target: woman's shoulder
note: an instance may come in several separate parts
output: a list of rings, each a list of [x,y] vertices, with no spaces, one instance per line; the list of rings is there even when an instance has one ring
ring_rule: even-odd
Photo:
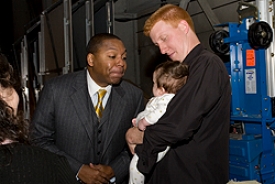
[[[5,178],[5,181],[7,181],[14,177],[14,173],[17,175],[26,176],[25,178],[18,178],[17,183],[25,183],[22,181],[32,181],[30,183],[59,183],[59,181],[63,181],[63,183],[76,183],[74,174],[70,168],[68,162],[64,156],[61,156],[51,152],[35,146],[18,143],[13,143],[9,145],[4,145],[0,146],[0,164],[3,163],[0,167],[0,178]],[[15,172],[10,172],[14,170]]]
[[[0,148],[1,151],[6,150],[8,149],[13,155],[17,155],[17,154],[29,156],[35,159],[36,158],[43,159],[47,160],[49,157],[49,160],[58,159],[63,156],[61,156],[47,150],[41,148],[33,145],[25,144],[16,142],[8,145],[4,145],[0,146],[1,150]]]

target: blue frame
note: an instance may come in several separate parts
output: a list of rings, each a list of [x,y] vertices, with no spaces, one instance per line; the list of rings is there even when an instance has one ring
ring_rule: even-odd
[[[230,139],[230,160],[229,164],[230,170],[230,179],[235,181],[252,180],[256,180],[264,184],[271,184],[275,183],[274,173],[275,169],[274,158],[274,137],[270,128],[270,127],[274,126],[275,119],[272,115],[272,107],[271,98],[267,94],[266,71],[266,53],[265,49],[254,50],[249,43],[248,38],[248,27],[247,23],[252,19],[246,17],[241,24],[234,23],[230,23],[219,25],[223,27],[227,26],[229,31],[229,37],[224,39],[224,44],[230,44],[230,63],[227,63],[228,72],[231,76],[232,95],[231,106],[231,123],[240,122],[243,124],[244,133],[236,139]],[[253,50],[255,54],[255,66],[246,66],[246,52]],[[246,90],[246,84],[250,83],[250,79],[256,80],[256,85],[252,85],[254,90],[249,94]]]

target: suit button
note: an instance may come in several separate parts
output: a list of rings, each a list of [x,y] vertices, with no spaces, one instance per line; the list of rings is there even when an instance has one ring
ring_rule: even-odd
[[[100,155],[101,152],[97,152],[97,155]]]
[[[98,130],[98,133],[101,133],[101,130]]]
[[[100,142],[102,141],[98,141],[98,144],[102,143]]]

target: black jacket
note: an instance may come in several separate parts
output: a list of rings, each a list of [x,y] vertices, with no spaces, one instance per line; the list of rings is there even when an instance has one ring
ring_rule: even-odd
[[[50,152],[37,147],[27,145],[19,143],[14,143],[6,145],[0,145],[0,176],[2,184],[21,184],[25,183],[30,184],[74,184],[78,183],[73,172],[70,167],[65,157]]]
[[[197,45],[189,54],[184,61],[189,67],[189,75],[186,85],[182,87],[169,104],[166,112],[156,124],[147,128],[144,134],[143,144],[136,147],[136,152],[139,156],[138,169],[146,175],[149,183],[158,184],[226,184],[229,180],[229,137],[230,115],[231,87],[228,73],[224,64],[219,57],[203,49],[202,45]],[[172,148],[161,161],[155,164],[157,153],[164,150],[169,144]]]

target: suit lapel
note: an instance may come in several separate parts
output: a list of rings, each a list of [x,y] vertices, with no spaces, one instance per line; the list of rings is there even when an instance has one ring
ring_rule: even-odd
[[[75,110],[77,113],[78,117],[85,128],[90,140],[92,141],[93,139],[92,134],[89,132],[94,132],[92,131],[94,128],[94,124],[90,122],[96,122],[92,120],[90,120],[90,111],[89,102],[91,105],[91,99],[88,92],[87,82],[87,78],[86,77],[87,72],[85,69],[84,72],[77,76],[74,84],[73,87],[75,90],[75,91],[71,96],[72,104],[73,102]],[[92,117],[95,118],[97,117]]]
[[[106,112],[103,112],[103,116],[100,123],[98,128],[97,116],[95,112],[91,114],[92,110],[89,108],[93,108],[88,103],[92,104],[92,102],[88,92],[86,73],[86,69],[84,72],[79,74],[76,78],[74,85],[73,83],[74,92],[72,92],[71,99],[78,117],[85,128],[89,138],[93,144],[95,139],[93,133],[95,129],[103,127],[106,131],[103,131],[105,135],[103,136],[106,138],[103,145],[102,155],[103,157],[106,152],[114,135],[121,124],[120,124],[124,111],[126,101],[123,98],[125,93],[124,89],[120,86],[113,86],[111,94],[108,100],[106,108],[105,107]]]
[[[99,126],[105,126],[106,130],[107,128],[106,134],[108,135],[104,135],[106,138],[105,144],[104,145],[102,157],[108,148],[113,137],[120,125],[121,120],[123,115],[123,113],[125,113],[124,109],[126,101],[123,99],[125,92],[122,87],[118,86],[114,86],[113,88],[112,86],[112,91],[108,101],[106,109],[104,111],[106,110],[106,114],[105,112],[103,112],[103,116],[101,121],[101,125]]]

